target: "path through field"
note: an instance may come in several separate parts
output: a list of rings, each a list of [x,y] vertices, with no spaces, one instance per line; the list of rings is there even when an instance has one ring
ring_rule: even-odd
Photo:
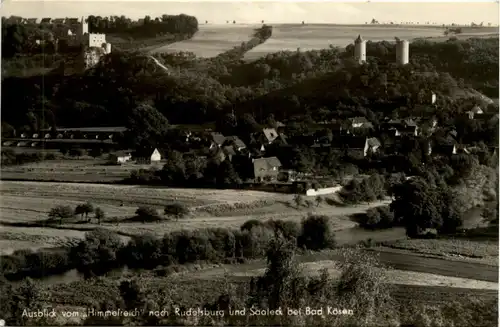
[[[254,30],[261,25],[199,25],[199,31],[191,39],[178,42],[157,48],[151,51],[151,53],[161,53],[188,52],[192,52],[198,57],[206,57],[204,58],[214,57],[239,45],[243,42],[250,40],[253,36]]]

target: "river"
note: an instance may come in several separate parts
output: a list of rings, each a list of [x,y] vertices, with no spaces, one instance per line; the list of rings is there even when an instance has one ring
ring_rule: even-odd
[[[370,239],[374,242],[393,241],[406,238],[405,229],[400,227],[382,230],[376,230],[372,231],[363,229],[359,227],[351,228],[335,231],[335,238],[339,246],[341,246],[358,244],[359,242],[366,241]],[[52,285],[64,283],[68,283],[76,281],[83,280],[83,275],[74,269],[62,274],[49,276],[39,279],[46,285]],[[478,219],[480,220],[481,208],[474,208],[468,211],[464,218],[464,227],[474,228],[478,223]],[[126,268],[117,269],[107,274],[110,276],[120,277],[130,271]]]

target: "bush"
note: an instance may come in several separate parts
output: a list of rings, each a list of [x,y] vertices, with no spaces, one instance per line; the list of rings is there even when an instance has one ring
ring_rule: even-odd
[[[302,232],[298,239],[298,246],[304,248],[312,250],[317,250],[331,248],[335,247],[335,241],[333,232],[331,230],[328,217],[326,216],[311,216],[302,221]]]
[[[255,227],[263,227],[264,225],[264,223],[259,220],[255,219],[250,219],[252,220],[248,220],[240,227],[241,231],[249,231],[253,229]]]
[[[183,204],[179,203],[173,203],[175,204],[166,205],[164,209],[164,214],[176,217],[178,219],[183,217],[190,213],[188,207]]]
[[[389,206],[379,206],[377,207],[368,209],[366,213],[358,214],[354,215],[354,219],[359,223],[361,227],[373,230],[378,229],[390,228],[398,225],[394,220],[394,215]]]
[[[386,184],[385,180],[383,176],[379,174],[374,174],[367,178],[361,181],[354,179],[348,182],[346,186],[340,191],[339,195],[345,202],[354,204],[362,202],[370,202],[379,199],[383,199],[387,195]]]
[[[286,240],[291,240],[295,242],[300,235],[301,231],[300,225],[293,221],[273,220],[269,220],[264,225],[271,229],[276,233],[280,233]]]
[[[157,211],[155,208],[148,206],[141,206],[135,212],[137,220],[144,222],[152,222],[162,220]]]

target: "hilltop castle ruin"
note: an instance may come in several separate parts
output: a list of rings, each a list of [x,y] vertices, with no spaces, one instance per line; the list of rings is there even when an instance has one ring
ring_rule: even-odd
[[[400,40],[399,38],[395,38],[396,40],[396,63],[400,65],[404,65],[409,63],[409,41],[405,40]],[[354,57],[357,62],[361,64],[361,63],[366,62],[366,40],[362,39],[361,35],[358,35],[354,42]]]

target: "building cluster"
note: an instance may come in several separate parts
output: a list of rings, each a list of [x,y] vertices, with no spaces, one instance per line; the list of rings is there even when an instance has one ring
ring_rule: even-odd
[[[405,40],[401,40],[398,38],[396,38],[396,63],[400,65],[404,65],[409,63],[409,41]],[[358,35],[354,42],[354,56],[356,61],[360,63],[366,62],[366,40],[362,39],[361,35]]]
[[[306,146],[316,153],[322,155],[334,151],[355,158],[363,158],[382,151],[386,155],[406,153],[404,142],[405,137],[423,136],[427,139],[440,128],[436,118],[423,116],[407,118],[386,118],[377,125],[363,117],[354,117],[343,120],[318,123],[311,129],[318,131],[299,135],[287,136],[286,125],[278,122],[275,126],[263,128],[259,131],[246,135],[226,135],[198,126],[173,126],[178,132],[168,145],[187,155],[195,154],[197,158],[215,157],[219,162],[230,161],[234,167],[251,166],[252,175],[245,180],[255,183],[284,182],[297,181],[301,179],[300,174],[286,169],[270,149],[279,146],[283,151],[292,150],[298,146]],[[160,148],[121,150],[118,138],[128,131],[125,127],[103,127],[99,128],[59,128],[55,130],[48,129],[35,134],[27,133],[3,139],[2,146],[9,147],[78,148],[88,150],[98,148],[109,153],[109,159],[115,164],[125,164],[129,163],[148,164],[160,163],[169,156]],[[444,156],[451,156],[461,153],[471,153],[475,148],[459,143],[455,130],[446,130],[446,144],[433,144],[430,140],[425,148],[429,155]],[[498,120],[498,113],[486,113],[478,105],[463,113],[466,118],[482,121]],[[429,97],[427,106],[435,102],[436,98],[433,92]]]

